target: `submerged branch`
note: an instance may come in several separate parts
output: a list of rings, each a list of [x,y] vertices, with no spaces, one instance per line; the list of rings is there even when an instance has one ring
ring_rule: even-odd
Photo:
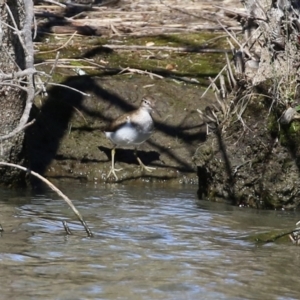
[[[24,167],[16,164],[8,163],[4,162],[0,162],[0,166],[6,166],[16,168],[24,171],[38,178],[54,191],[60,196],[64,199],[64,200],[71,208],[85,229],[86,232],[89,237],[92,237],[93,235],[91,231],[86,223],[80,213],[73,204],[71,200],[64,194],[53,184],[48,180],[39,174]]]
[[[295,229],[287,232],[286,232],[276,235],[273,237],[265,240],[258,238],[256,240],[257,242],[262,243],[272,243],[279,239],[280,238],[287,236],[294,235],[292,234],[299,233],[299,229]]]

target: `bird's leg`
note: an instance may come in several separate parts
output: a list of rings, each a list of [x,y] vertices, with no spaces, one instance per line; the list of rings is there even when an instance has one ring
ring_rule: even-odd
[[[109,177],[112,173],[117,181],[118,179],[118,178],[115,172],[117,171],[121,171],[122,169],[123,168],[119,169],[115,169],[114,165],[114,161],[115,153],[116,151],[114,146],[111,151],[111,159],[112,161],[111,168],[107,176],[108,179]]]
[[[153,172],[151,171],[156,169],[157,168],[151,167],[147,167],[149,166],[144,165],[140,158],[139,158],[137,154],[137,150],[135,147],[134,153],[136,157],[139,164],[142,168],[143,169],[149,172]]]

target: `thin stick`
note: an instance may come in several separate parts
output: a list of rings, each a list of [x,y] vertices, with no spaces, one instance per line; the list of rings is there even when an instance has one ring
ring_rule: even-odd
[[[72,235],[72,233],[66,221],[64,221],[62,222],[65,230],[67,234],[68,235]]]
[[[61,84],[49,82],[48,85],[63,87],[69,89],[70,89],[79,93],[85,96],[90,97],[90,94],[85,93],[79,90],[63,84]]]
[[[27,88],[20,86],[22,85],[16,84],[15,84],[7,82],[0,82],[0,85],[9,86],[17,88],[22,90],[26,92],[27,92]]]
[[[16,128],[9,133],[0,137],[0,141],[10,138],[19,132],[23,130],[26,125],[28,121],[33,102],[35,96],[34,75],[32,74],[36,73],[34,66],[34,53],[32,37],[32,24],[34,17],[33,4],[32,0],[24,0],[25,19],[22,31],[21,31],[16,27],[15,29],[16,31],[25,54],[25,62],[26,70],[22,71],[12,74],[12,78],[15,78],[15,74],[22,72],[26,72],[27,80],[27,95],[25,107],[22,115],[20,119],[19,123]],[[11,17],[14,24],[16,23],[10,10],[7,5],[7,10]],[[4,77],[9,74],[0,74]]]
[[[53,76],[54,71],[57,66],[59,58],[60,52],[58,51],[56,55],[56,57],[51,69],[49,73],[50,76],[47,79],[44,83],[44,87],[45,86],[49,83]]]
[[[48,180],[39,174],[24,167],[16,164],[8,163],[4,162],[0,162],[0,165],[5,166],[17,168],[22,170],[38,178],[43,182],[45,183],[54,191],[65,200],[65,201],[71,208],[85,229],[89,237],[92,237],[93,235],[91,231],[79,212],[73,204],[71,200],[64,194],[55,186]]]
[[[126,72],[130,73],[145,74],[150,76],[151,77],[156,77],[160,79],[164,79],[162,78],[164,77],[157,74],[151,72],[145,71],[138,69],[131,68],[127,67],[128,68],[124,68],[118,73],[121,74],[126,73]]]
[[[58,6],[65,8],[68,7],[66,5],[61,3],[57,1],[51,0],[43,0],[43,2],[45,2],[57,5]]]
[[[224,53],[229,52],[232,50],[224,49],[213,49],[198,47],[179,47],[159,46],[150,46],[130,45],[122,45],[106,44],[102,46],[102,47],[114,49],[118,50],[130,50],[128,51],[137,50],[158,50],[184,52],[206,53]]]
[[[237,83],[233,74],[229,58],[227,52],[225,55],[226,57],[227,69],[230,76],[230,78],[228,79],[230,79],[233,86],[235,87],[237,84]]]
[[[18,27],[15,20],[13,15],[8,4],[5,4],[6,9],[7,11],[10,16],[12,22],[14,26],[14,27],[9,26],[11,25],[5,24],[9,27],[13,30],[14,30],[18,37],[21,44],[26,55],[26,56],[28,55],[28,51],[25,44],[23,39],[21,35],[21,32]]]
[[[75,31],[72,35],[67,41],[66,43],[56,49],[51,50],[47,51],[43,51],[37,52],[40,54],[50,53],[53,52],[57,52],[57,51],[62,49],[66,47],[77,33],[77,31]]]
[[[211,87],[212,87],[212,83],[214,83],[220,76],[223,72],[223,71],[227,69],[227,65],[225,65],[216,77],[215,77],[207,88],[201,96],[200,98],[203,98]]]
[[[242,46],[236,38],[225,28],[219,20],[217,20],[220,25],[227,34],[235,41],[238,46],[239,44],[240,49],[242,49]]]

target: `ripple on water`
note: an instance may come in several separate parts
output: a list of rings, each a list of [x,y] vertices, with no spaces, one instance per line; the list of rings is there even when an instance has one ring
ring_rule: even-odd
[[[191,188],[163,189],[152,187],[109,185],[100,187],[72,186],[60,186],[74,202],[94,232],[94,238],[87,238],[81,226],[65,203],[51,191],[44,194],[20,196],[19,205],[15,194],[14,206],[0,201],[1,222],[5,229],[1,237],[0,249],[2,296],[6,299],[184,299],[296,299],[300,293],[298,282],[298,259],[297,248],[287,245],[270,245],[259,247],[244,239],[247,234],[281,226],[293,226],[300,216],[269,212],[257,213],[253,210],[239,209],[222,204],[199,202]],[[63,219],[68,222],[73,235],[66,237],[62,224]]]

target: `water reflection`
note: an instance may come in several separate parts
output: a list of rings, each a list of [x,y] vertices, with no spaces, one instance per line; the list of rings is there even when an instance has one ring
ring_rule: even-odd
[[[299,248],[292,245],[281,245],[271,244],[258,246],[244,238],[251,234],[277,228],[285,229],[293,226],[300,218],[299,214],[286,212],[271,212],[241,209],[221,204],[197,201],[195,191],[191,188],[164,189],[153,186],[135,186],[105,185],[100,187],[65,185],[60,187],[72,200],[87,221],[96,237],[88,238],[68,206],[51,191],[43,194],[35,195],[25,191],[19,194],[14,191],[0,191],[0,199],[1,223],[5,231],[1,237],[0,250],[1,272],[1,296],[5,299],[156,299],[298,299],[300,291],[298,276],[300,259]],[[74,235],[66,237],[61,221],[67,220]],[[13,204],[7,201],[13,197]]]

